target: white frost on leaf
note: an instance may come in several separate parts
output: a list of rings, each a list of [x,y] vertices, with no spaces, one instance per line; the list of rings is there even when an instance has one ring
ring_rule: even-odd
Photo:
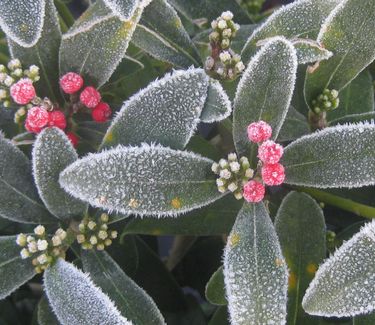
[[[122,316],[111,300],[104,294],[100,288],[96,287],[90,278],[71,264],[59,258],[56,264],[48,268],[44,274],[44,287],[49,301],[55,314],[60,322],[64,325],[132,325],[132,323]]]
[[[302,306],[309,314],[327,317],[349,317],[361,314],[366,314],[372,312],[375,308],[375,294],[374,290],[375,274],[375,220],[362,228],[360,232],[353,236],[353,238],[346,242],[328,259],[320,266],[303,299]]]
[[[111,9],[113,13],[119,17],[121,19],[125,21],[131,18],[139,4],[139,0],[103,0],[107,7]]]

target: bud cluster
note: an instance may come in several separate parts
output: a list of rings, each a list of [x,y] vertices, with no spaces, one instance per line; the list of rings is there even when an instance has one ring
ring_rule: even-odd
[[[209,36],[211,48],[211,56],[207,57],[205,64],[205,69],[209,74],[218,79],[224,79],[234,80],[245,68],[245,66],[241,60],[241,56],[237,54],[230,48],[232,41],[240,27],[240,26],[232,21],[233,15],[230,11],[226,11],[219,17],[211,23],[212,31]]]
[[[81,222],[78,227],[79,233],[76,238],[78,243],[81,244],[82,249],[88,250],[95,248],[100,251],[105,249],[105,247],[111,245],[113,239],[117,238],[118,234],[116,230],[109,231],[108,226],[109,217],[108,214],[103,213],[97,222],[93,219],[89,217],[85,217]]]
[[[312,101],[313,112],[316,114],[319,114],[323,112],[335,110],[338,107],[340,102],[339,97],[339,93],[338,91],[333,89],[334,90],[325,89],[322,94],[319,95],[316,99]]]
[[[60,228],[56,230],[55,234],[51,238],[46,234],[45,227],[39,224],[34,230],[35,236],[22,234],[17,235],[16,244],[23,248],[20,253],[22,259],[33,258],[32,263],[35,268],[36,273],[40,273],[45,270],[59,258],[65,258],[65,253],[67,246],[64,242],[67,236],[67,232]]]

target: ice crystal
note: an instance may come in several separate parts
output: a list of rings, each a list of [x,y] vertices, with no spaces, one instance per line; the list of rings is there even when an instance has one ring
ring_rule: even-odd
[[[103,1],[113,12],[116,15],[125,21],[131,18],[133,15],[139,4],[140,0],[103,0]]]

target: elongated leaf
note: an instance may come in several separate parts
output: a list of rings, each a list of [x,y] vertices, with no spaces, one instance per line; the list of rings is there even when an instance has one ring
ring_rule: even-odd
[[[250,123],[262,120],[267,122],[272,126],[273,132],[272,137],[276,139],[286,116],[292,96],[296,77],[297,65],[297,59],[296,52],[292,44],[284,38],[277,37],[273,39],[264,46],[250,62],[238,86],[234,102],[233,131],[233,135],[237,151],[241,155],[248,154],[251,160],[255,158],[257,146],[249,141],[247,134],[247,127]]]
[[[172,216],[202,207],[222,197],[218,191],[215,182],[215,176],[210,169],[213,161],[192,153],[179,151],[159,146],[150,146],[145,144],[141,147],[120,147],[98,154],[90,155],[74,163],[64,170],[60,177],[60,183],[64,189],[76,197],[88,202],[94,206],[123,213],[131,213],[139,215]]]
[[[309,126],[306,117],[300,113],[291,106],[290,106],[284,122],[281,129],[279,134],[277,140],[282,142],[285,141],[291,141],[299,138],[306,134],[310,133]]]
[[[302,137],[289,145],[285,148],[282,163],[285,167],[286,173],[286,183],[291,184],[306,186],[325,188],[348,187],[360,187],[375,184],[375,126],[372,124],[361,124],[331,127],[319,132]]]
[[[333,53],[327,50],[316,42],[311,40],[304,39],[293,40],[293,44],[296,49],[297,53],[298,63],[300,64],[313,63],[319,61],[326,60],[332,57]]]
[[[139,4],[140,0],[103,0],[103,1],[113,12],[115,14],[123,20],[129,20],[134,14]]]
[[[225,287],[223,270],[223,266],[221,266],[212,276],[207,284],[205,294],[208,301],[213,304],[218,305],[227,305],[227,301],[225,295]]]
[[[275,230],[263,203],[255,204],[249,204],[245,203],[238,216],[227,243],[224,254],[224,274],[229,311],[232,325],[265,324],[285,324],[287,299],[287,270]]]
[[[373,325],[375,322],[375,314],[373,311],[371,314],[360,316],[354,317],[352,323],[350,324],[355,325]]]
[[[0,177],[0,217],[6,218],[14,221],[26,223],[52,223],[58,220],[50,215],[43,205],[38,196],[38,194],[33,182],[31,171],[31,164],[26,156],[0,133],[0,168],[1,172]]]
[[[368,313],[375,309],[375,294],[373,288],[373,284],[375,280],[375,222],[370,222],[364,228],[351,239],[342,245],[319,269],[314,279],[311,283],[303,299],[303,308],[309,313],[314,315],[342,317]]]
[[[138,286],[133,280],[128,277],[111,257],[105,252],[99,252],[93,250],[82,253],[82,262],[85,271],[89,273],[94,283],[100,287],[104,293],[108,295],[118,308],[122,315],[126,315],[128,319],[136,324],[142,325],[155,324],[165,324],[163,317],[154,302],[143,289]]]
[[[126,320],[121,314],[109,298],[97,287],[94,284],[88,276],[79,270],[72,264],[59,259],[56,264],[46,270],[44,274],[44,287],[50,304],[59,321],[63,325],[97,324],[106,325],[131,325],[132,323]]]
[[[367,112],[369,113],[356,114],[348,115],[341,118],[335,119],[331,121],[330,122],[329,124],[334,126],[334,125],[351,123],[364,122],[370,122],[374,120],[375,118],[375,112]]]
[[[59,49],[61,41],[61,33],[57,13],[52,0],[47,0],[45,4],[45,14],[43,28],[41,35],[37,43],[31,47],[23,47],[10,39],[8,40],[9,48],[13,58],[17,58],[22,62],[24,69],[32,65],[37,65],[40,69],[40,75],[41,79],[35,84],[37,89],[38,96],[43,97],[45,96],[54,101],[60,99],[59,82],[59,74],[58,61]]]
[[[229,319],[228,311],[226,306],[220,306],[216,311],[212,317],[208,325],[229,325],[229,322],[228,317]]]
[[[45,0],[37,0],[33,1],[25,0],[4,0],[1,2],[0,21],[0,27],[10,38],[22,46],[26,47],[30,47],[36,44],[36,43],[40,37],[42,30],[45,11]]]
[[[20,253],[21,247],[16,244],[16,236],[8,236],[6,237],[0,237],[0,300],[3,299],[9,295],[15,290],[30,279],[35,275],[35,271],[30,259],[21,259]]]
[[[302,308],[301,304],[303,296],[319,265],[326,256],[326,230],[323,212],[317,203],[309,196],[303,193],[291,192],[284,199],[278,211],[275,221],[275,226],[280,242],[283,254],[285,256],[289,271],[288,307],[287,320],[287,324],[302,324],[306,325],[313,324],[319,324],[319,318],[313,318],[305,313]]]
[[[138,145],[143,142],[150,143],[159,143],[172,148],[181,149],[185,147],[196,128],[207,96],[207,89],[209,80],[205,73],[202,69],[190,69],[186,71],[177,71],[172,74],[168,74],[163,78],[152,83],[146,88],[132,97],[125,103],[120,112],[112,123],[103,141],[102,147],[111,147],[118,144],[127,145]]]
[[[319,32],[321,25],[330,13],[342,0],[298,0],[281,8],[275,12],[257,29],[254,32],[248,40],[242,51],[242,58],[244,62],[248,62],[257,50],[257,46],[256,45],[258,41],[267,38],[282,35],[289,39],[298,38],[304,38],[315,39]]]
[[[87,204],[72,197],[62,189],[58,182],[60,173],[69,165],[79,158],[70,141],[67,137],[64,132],[57,128],[47,128],[38,135],[33,148],[33,157],[32,161],[34,178],[41,198],[50,212],[61,220],[68,220],[75,216],[82,216],[87,208]]]
[[[346,0],[341,2],[329,16],[324,23],[318,37],[318,42],[324,45],[326,49],[334,52],[334,56],[328,60],[320,63],[319,68],[308,70],[306,77],[305,90],[305,97],[308,105],[327,88],[330,89],[342,90],[351,81],[367,66],[375,59],[375,38],[369,37],[375,28],[375,2],[371,0],[364,0],[359,2],[355,0]]]
[[[57,319],[55,314],[53,312],[51,307],[48,302],[46,296],[43,296],[39,302],[38,307],[37,313],[38,323],[40,325],[60,325],[60,324]]]

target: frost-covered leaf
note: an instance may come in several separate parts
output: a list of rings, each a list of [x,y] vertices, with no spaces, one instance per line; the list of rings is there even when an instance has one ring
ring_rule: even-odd
[[[31,166],[30,162],[26,156],[0,133],[0,217],[23,223],[52,223],[58,220],[51,216],[43,205],[38,196],[37,190],[34,185],[31,170]]]
[[[55,314],[54,314],[50,305],[45,295],[40,300],[38,304],[37,311],[38,324],[41,325],[60,325],[60,324],[57,319]]]
[[[301,304],[303,296],[319,265],[326,256],[326,230],[323,212],[317,203],[307,194],[295,192],[291,192],[283,200],[275,219],[275,226],[283,253],[287,263],[289,271],[288,306],[287,323],[291,325],[296,324],[301,324],[308,325],[319,324],[319,318],[313,318],[305,313],[302,308]]]
[[[273,131],[272,138],[276,139],[286,116],[292,96],[296,77],[297,63],[296,51],[291,43],[285,39],[280,37],[275,37],[262,48],[250,62],[239,83],[234,101],[233,126],[233,135],[237,151],[241,155],[248,154],[250,159],[254,159],[256,155],[257,146],[249,141],[247,134],[247,127],[250,123],[262,120],[268,122],[272,127]]]
[[[81,256],[84,270],[89,273],[94,283],[100,287],[104,293],[108,295],[118,308],[122,315],[126,315],[126,318],[138,325],[161,324],[165,324],[163,317],[154,302],[146,292],[135,283],[132,279],[128,277],[115,261],[111,257],[108,253],[93,250],[82,252]]]
[[[0,27],[7,35],[9,37],[22,46],[26,47],[30,47],[36,44],[36,43],[40,37],[42,30],[45,11],[45,0],[1,0],[0,21]]]
[[[242,58],[244,62],[248,62],[257,50],[257,42],[264,39],[280,35],[284,36],[289,39],[298,38],[304,38],[315,39],[319,32],[321,25],[330,13],[342,0],[297,0],[290,4],[282,7],[271,15],[264,23],[255,30],[248,40],[242,51]]]
[[[215,176],[211,171],[212,160],[200,156],[192,153],[174,150],[164,147],[144,144],[140,147],[120,147],[97,154],[92,154],[75,162],[61,173],[60,182],[64,189],[76,197],[88,202],[94,206],[123,213],[132,213],[138,215],[173,216],[202,207],[222,197],[216,188]]]
[[[306,134],[310,133],[309,126],[306,117],[291,106],[290,106],[284,122],[280,130],[277,140],[281,142],[287,141],[291,141],[299,138]]]
[[[308,105],[327,88],[340,91],[362,71],[367,66],[375,59],[375,38],[371,36],[375,28],[375,1],[371,0],[364,0],[360,1],[352,0],[345,0],[338,6],[332,12],[323,24],[317,40],[321,44],[328,50],[333,52],[335,55],[326,61],[322,61],[318,68],[308,70],[306,75],[305,92],[306,101]]]
[[[22,62],[24,70],[25,69],[32,65],[37,65],[40,69],[40,80],[35,84],[38,96],[42,97],[46,96],[52,100],[55,101],[60,98],[59,82],[59,72],[58,61],[59,49],[61,41],[61,33],[57,13],[52,0],[47,0],[45,6],[45,14],[43,28],[38,42],[31,47],[24,47],[9,39],[8,40],[9,49],[13,58],[17,58]]]
[[[375,280],[375,222],[370,222],[364,228],[351,239],[342,245],[324,264],[320,266],[303,299],[303,308],[309,313],[315,315],[332,317],[330,316],[341,317],[352,316],[372,312],[375,308],[375,293],[373,288],[373,284]]]
[[[120,112],[113,121],[103,141],[102,147],[111,147],[118,144],[127,145],[138,145],[143,142],[150,143],[158,143],[173,148],[180,149],[184,148],[193,134],[196,128],[207,97],[207,91],[209,80],[203,69],[190,69],[186,71],[176,71],[171,74],[167,74],[164,78],[155,81],[126,101]]]
[[[367,186],[375,184],[375,124],[353,124],[351,125],[331,127],[307,136],[302,137],[289,145],[285,148],[282,163],[285,167],[286,174],[286,178],[285,182],[289,184],[315,187],[326,188],[349,187],[347,188]]]
[[[316,42],[311,40],[305,39],[296,39],[298,40],[293,40],[293,44],[296,49],[298,61],[299,64],[313,63],[315,62],[329,59],[333,54],[333,53],[327,50]]]
[[[358,316],[354,317],[351,324],[354,325],[371,325],[375,324],[375,314],[373,311],[371,314]]]
[[[214,272],[206,286],[205,293],[207,300],[211,303],[215,305],[227,305],[227,302],[225,294],[225,287],[223,270],[223,266],[221,266]]]
[[[287,299],[287,289],[288,277],[286,265],[274,227],[263,203],[255,204],[245,203],[238,216],[227,243],[224,253],[224,274],[230,317],[232,325],[264,324],[285,324]]]
[[[15,290],[30,279],[35,275],[35,271],[30,259],[22,259],[20,255],[21,247],[16,244],[16,236],[7,236],[5,237],[0,237],[0,300],[3,299],[9,295]]]
[[[61,220],[68,220],[75,216],[82,216],[87,208],[87,204],[74,198],[62,189],[58,182],[60,173],[69,165],[79,158],[70,141],[67,137],[64,132],[57,128],[47,128],[38,135],[33,148],[32,162],[34,178],[40,197],[50,212]]]
[[[360,122],[370,122],[374,120],[375,120],[375,112],[367,112],[369,113],[355,114],[349,115],[330,121],[330,126],[341,124],[355,123]]]
[[[192,65],[199,66],[201,61],[196,49],[174,8],[165,0],[153,0],[145,9],[140,22],[139,22],[132,38],[132,42],[138,47],[142,49],[154,57],[163,61],[171,63],[178,67],[188,67]]]
[[[103,0],[106,6],[112,10],[112,12],[125,21],[131,18],[134,14],[139,4],[140,0]]]
[[[56,264],[48,268],[44,274],[44,287],[49,301],[55,314],[62,325],[81,325],[85,324],[116,325],[133,325],[122,316],[111,300],[97,287],[93,283],[89,276],[80,271],[72,264],[59,259]]]

